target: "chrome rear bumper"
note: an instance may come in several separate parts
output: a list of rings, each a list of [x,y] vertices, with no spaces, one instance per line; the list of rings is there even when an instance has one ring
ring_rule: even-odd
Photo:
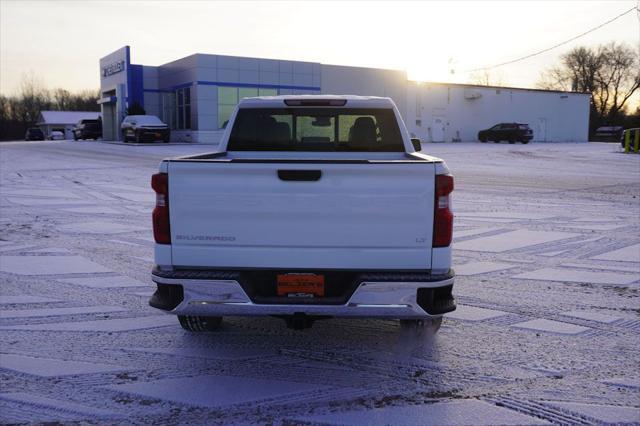
[[[175,307],[167,308],[159,306],[159,302],[154,302],[155,294],[150,301],[151,305],[178,315],[213,316],[245,316],[290,315],[301,313],[308,315],[346,317],[370,317],[404,319],[436,317],[445,312],[431,315],[419,305],[417,296],[419,289],[434,289],[452,286],[454,281],[453,275],[441,280],[421,282],[362,281],[345,304],[270,304],[254,303],[244,290],[238,281],[230,279],[192,279],[163,277],[153,274],[153,281],[160,284],[182,287],[182,298]],[[452,298],[449,306],[445,308],[448,313],[456,308]]]

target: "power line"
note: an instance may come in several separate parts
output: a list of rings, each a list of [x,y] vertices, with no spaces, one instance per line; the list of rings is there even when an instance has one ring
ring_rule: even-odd
[[[634,11],[638,11],[640,14],[640,7],[636,6],[628,10],[605,22],[578,35],[555,45],[550,47],[527,55],[516,59],[494,65],[462,71],[464,73],[486,70],[499,67],[521,61],[542,54],[571,42],[601,28]]]

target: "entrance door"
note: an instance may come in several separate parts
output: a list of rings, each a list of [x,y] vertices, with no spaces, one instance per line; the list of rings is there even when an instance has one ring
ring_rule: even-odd
[[[111,119],[110,123],[111,129],[111,133],[112,135],[111,140],[115,141],[120,140],[120,135],[119,122],[117,112],[117,103],[110,103],[108,107],[110,110]]]
[[[445,122],[444,117],[440,116],[433,116],[432,124],[431,129],[432,142],[444,142],[445,138]]]
[[[116,102],[110,102],[108,103],[102,103],[102,116],[103,124],[102,122],[103,139],[113,141],[118,139],[117,119],[116,114]]]
[[[536,135],[534,135],[535,139],[538,141],[545,141],[547,140],[546,135],[546,118],[538,118],[538,123]]]

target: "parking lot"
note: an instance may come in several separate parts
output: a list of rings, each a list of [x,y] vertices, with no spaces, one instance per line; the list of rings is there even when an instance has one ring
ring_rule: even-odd
[[[218,333],[189,334],[180,328],[176,318],[148,307],[147,301],[155,288],[149,278],[153,261],[150,213],[156,199],[148,183],[162,157],[210,151],[216,147],[187,145],[130,146],[90,142],[57,141],[0,143],[0,422],[179,423],[441,424],[577,424],[640,423],[640,155],[622,154],[619,144],[533,144],[525,145],[465,143],[424,145],[424,152],[443,157],[456,177],[454,251],[456,311],[447,315],[437,335],[402,330],[395,321],[334,319],[316,322],[311,330],[289,331],[282,320],[271,318],[228,318]]]

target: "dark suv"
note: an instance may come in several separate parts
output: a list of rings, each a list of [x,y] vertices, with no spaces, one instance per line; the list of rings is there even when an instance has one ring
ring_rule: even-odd
[[[73,134],[74,140],[83,139],[97,139],[102,136],[102,130],[101,121],[96,119],[81,119],[75,126],[73,130]]]
[[[44,134],[40,128],[36,127],[32,127],[27,129],[25,136],[25,141],[42,140],[44,140]]]
[[[527,124],[515,123],[500,123],[488,129],[479,131],[478,135],[478,139],[482,142],[492,141],[496,143],[503,141],[507,141],[512,144],[518,142],[525,144],[533,139],[533,132]]]

